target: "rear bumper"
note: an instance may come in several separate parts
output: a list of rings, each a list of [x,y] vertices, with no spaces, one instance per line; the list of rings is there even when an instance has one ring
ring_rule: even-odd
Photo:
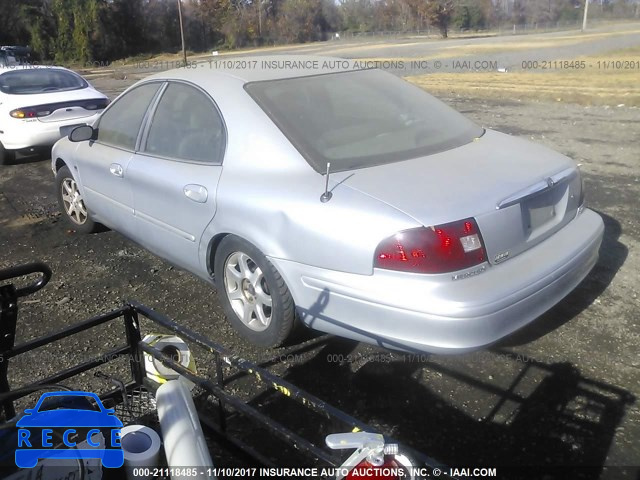
[[[515,331],[534,320],[557,303],[577,286],[595,265],[605,226],[600,216],[587,209],[556,234],[527,251],[499,265],[487,265],[484,273],[454,282],[450,275],[422,275],[376,270],[368,276],[326,270],[279,259],[271,259],[290,287],[302,320],[312,328],[361,341],[401,350],[441,353],[459,353],[482,348]]]
[[[13,124],[9,124],[3,129],[4,133],[0,133],[0,141],[7,150],[19,150],[31,147],[45,147],[52,146],[55,142],[61,138],[60,128],[71,125],[92,124],[98,118],[98,114],[63,121],[49,122],[42,122],[38,121],[24,122],[18,120]]]

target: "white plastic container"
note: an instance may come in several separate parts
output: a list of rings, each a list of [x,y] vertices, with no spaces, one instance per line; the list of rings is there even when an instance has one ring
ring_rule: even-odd
[[[171,380],[159,387],[156,394],[156,404],[162,432],[167,463],[168,467],[200,467],[200,471],[205,472],[204,478],[211,478],[206,476],[206,468],[213,465],[190,391],[184,383],[178,380]],[[171,475],[172,480],[192,480],[199,477],[189,476],[177,476]],[[177,468],[178,473],[183,469]]]
[[[134,475],[133,469],[136,467],[148,467],[149,471],[153,471],[153,467],[157,467],[158,465],[161,442],[157,433],[150,428],[142,425],[130,425],[121,429],[121,444],[124,455],[124,466],[129,480],[138,480],[151,478],[152,476]]]

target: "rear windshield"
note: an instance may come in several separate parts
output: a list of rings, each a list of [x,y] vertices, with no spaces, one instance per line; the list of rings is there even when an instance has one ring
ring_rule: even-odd
[[[436,153],[463,145],[482,135],[483,129],[429,94],[391,74],[378,70],[362,70],[288,79],[248,83],[245,87],[248,92],[276,124],[316,171],[325,172],[327,163],[331,162],[331,171],[342,171],[390,163]]]
[[[0,89],[3,93],[10,94],[36,94],[49,92],[73,90],[85,88],[89,85],[79,76],[70,72],[50,68],[24,69],[19,68],[0,75]]]
[[[101,411],[99,407],[95,404],[95,400],[93,397],[85,396],[60,396],[56,395],[44,398],[37,412],[42,412],[61,408],[70,409],[77,409],[93,411]]]

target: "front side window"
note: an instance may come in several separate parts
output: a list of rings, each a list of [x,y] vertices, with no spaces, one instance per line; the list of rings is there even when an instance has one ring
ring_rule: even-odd
[[[457,112],[424,91],[388,73],[378,70],[363,70],[249,83],[244,87],[317,172],[325,172],[327,163],[331,162],[331,171],[342,171],[390,163],[433,154],[463,145],[482,135],[484,130]]]
[[[18,68],[0,75],[0,89],[3,93],[21,95],[75,90],[88,87],[87,82],[81,77],[69,71],[50,68]],[[10,59],[14,57],[6,57]]]
[[[144,151],[150,155],[182,160],[217,164],[221,163],[225,139],[223,121],[214,104],[208,96],[196,88],[180,83],[171,83],[164,93],[155,111],[148,135]]]
[[[129,91],[112,104],[108,110],[101,116],[98,127],[98,141],[110,145],[129,150],[134,150],[140,128],[146,112],[150,104],[161,84],[156,82],[142,85]]]

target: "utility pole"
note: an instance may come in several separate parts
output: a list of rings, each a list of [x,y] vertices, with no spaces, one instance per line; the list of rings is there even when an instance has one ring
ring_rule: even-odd
[[[185,68],[187,64],[187,57],[185,45],[184,31],[183,20],[182,9],[182,5],[181,0],[177,0],[178,2],[178,8],[180,28],[181,37],[182,51],[184,64]]]
[[[585,0],[584,15],[583,19],[582,30],[583,32],[586,31],[587,27],[588,7],[589,5],[589,0]]]

